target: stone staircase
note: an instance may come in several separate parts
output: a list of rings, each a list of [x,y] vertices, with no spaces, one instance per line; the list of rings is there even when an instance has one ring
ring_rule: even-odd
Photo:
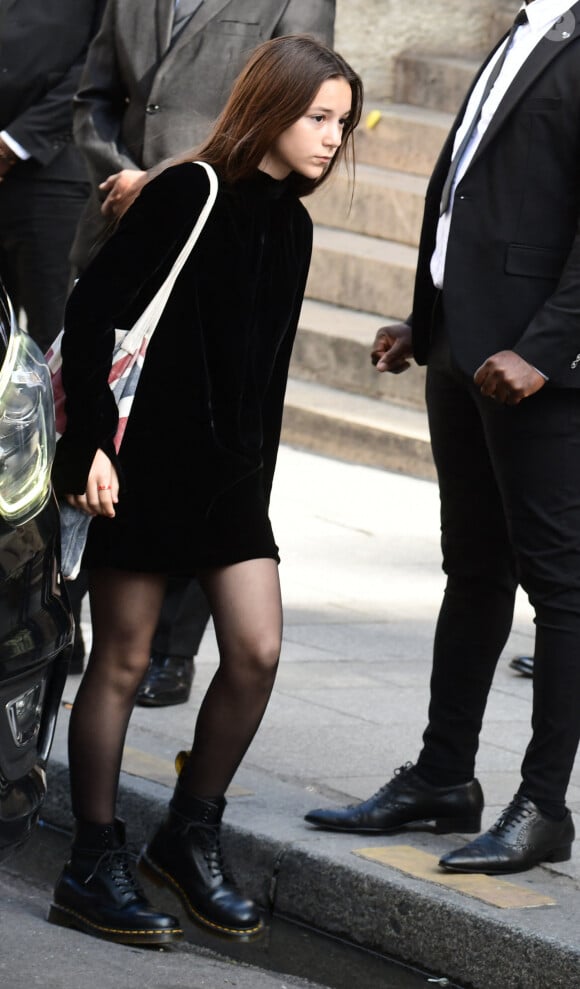
[[[347,174],[338,175],[306,202],[315,223],[313,258],[288,385],[282,441],[331,456],[429,479],[434,477],[423,398],[424,369],[415,366],[400,376],[376,373],[370,362],[370,348],[379,326],[405,318],[410,310],[426,182],[460,103],[482,58],[409,52],[399,58],[396,68],[396,102],[386,105],[369,104],[365,111],[378,110],[381,116],[377,126],[367,129],[364,117],[358,131],[355,198]],[[490,45],[508,29],[515,11],[507,7],[494,12],[490,25]]]

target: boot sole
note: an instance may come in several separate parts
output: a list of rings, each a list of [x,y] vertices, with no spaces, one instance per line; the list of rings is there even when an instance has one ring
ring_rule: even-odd
[[[231,928],[211,920],[196,910],[186,893],[173,877],[152,861],[145,851],[140,857],[138,864],[138,869],[158,887],[168,887],[181,901],[189,917],[195,924],[203,929],[209,930],[224,937],[239,939],[254,939],[263,933],[265,926],[261,919],[256,926],[245,928]]]
[[[453,833],[464,834],[479,833],[481,829],[481,816],[462,818],[451,818],[419,819],[405,822],[389,828],[349,826],[349,827],[313,819],[307,816],[305,818],[306,822],[322,830],[354,834],[371,834],[388,835],[414,828],[420,830],[426,830],[438,834],[449,834]]]
[[[132,930],[108,928],[97,924],[80,914],[68,908],[53,903],[50,907],[47,920],[54,925],[77,930],[101,939],[121,944],[136,945],[162,945],[181,940],[183,936],[182,928],[162,929],[156,931],[146,930]]]

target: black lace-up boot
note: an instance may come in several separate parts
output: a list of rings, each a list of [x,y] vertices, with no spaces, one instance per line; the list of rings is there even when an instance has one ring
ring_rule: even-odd
[[[166,818],[143,853],[140,863],[142,869],[155,883],[167,885],[180,897],[191,919],[196,923],[224,936],[242,938],[258,934],[263,926],[258,909],[254,902],[242,896],[225,874],[220,841],[221,821],[226,802],[223,797],[214,800],[189,797],[181,792],[178,785]]]
[[[131,871],[129,855],[126,848],[124,826],[120,820],[110,825],[83,823],[78,824],[69,862],[65,866],[58,880],[48,918],[54,924],[77,929],[94,936],[119,943],[147,945],[165,944],[179,939],[182,935],[178,920],[173,916],[155,911],[149,903]]]

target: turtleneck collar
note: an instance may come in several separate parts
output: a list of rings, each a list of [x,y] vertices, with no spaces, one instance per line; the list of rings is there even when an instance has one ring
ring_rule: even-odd
[[[292,189],[294,173],[290,173],[285,179],[281,180],[275,179],[266,172],[258,168],[250,177],[239,182],[239,186],[248,192],[261,198],[275,200],[280,198]]]

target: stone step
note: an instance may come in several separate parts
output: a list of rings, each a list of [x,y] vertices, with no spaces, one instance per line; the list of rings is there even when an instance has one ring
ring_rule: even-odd
[[[456,114],[487,52],[469,54],[416,52],[411,51],[401,54],[397,59],[395,69],[395,99],[400,103],[443,111]],[[489,47],[493,47],[510,29],[518,8],[516,4],[499,7],[490,14]]]
[[[481,63],[482,58],[450,55],[436,55],[428,53],[408,52],[398,57],[395,69],[395,98],[400,102],[455,114],[459,109]]]
[[[427,183],[425,178],[375,166],[359,164],[356,169],[356,180],[353,187],[352,182],[345,170],[341,170],[316,193],[304,201],[315,223],[375,237],[385,238],[398,243],[418,246]]]
[[[281,442],[323,455],[431,480],[435,477],[425,413],[378,400],[352,395],[314,383],[300,381],[290,378],[287,389]]]
[[[347,392],[424,411],[424,387],[425,369],[414,366],[407,372],[397,375],[377,372],[371,364],[370,352],[378,328],[396,321],[367,313],[334,306],[306,299],[303,306],[291,364],[291,374],[293,378],[310,381]]]
[[[406,318],[411,308],[417,256],[417,250],[410,246],[337,229],[316,226],[314,230],[314,248],[306,292],[307,297],[320,301],[376,314],[383,318],[388,314],[396,318]]]
[[[356,132],[356,155],[358,163],[429,177],[453,121],[453,115],[442,111],[396,103],[389,104],[373,103],[366,106],[364,119]],[[376,126],[369,128],[366,122],[371,111],[378,111],[380,117]]]

